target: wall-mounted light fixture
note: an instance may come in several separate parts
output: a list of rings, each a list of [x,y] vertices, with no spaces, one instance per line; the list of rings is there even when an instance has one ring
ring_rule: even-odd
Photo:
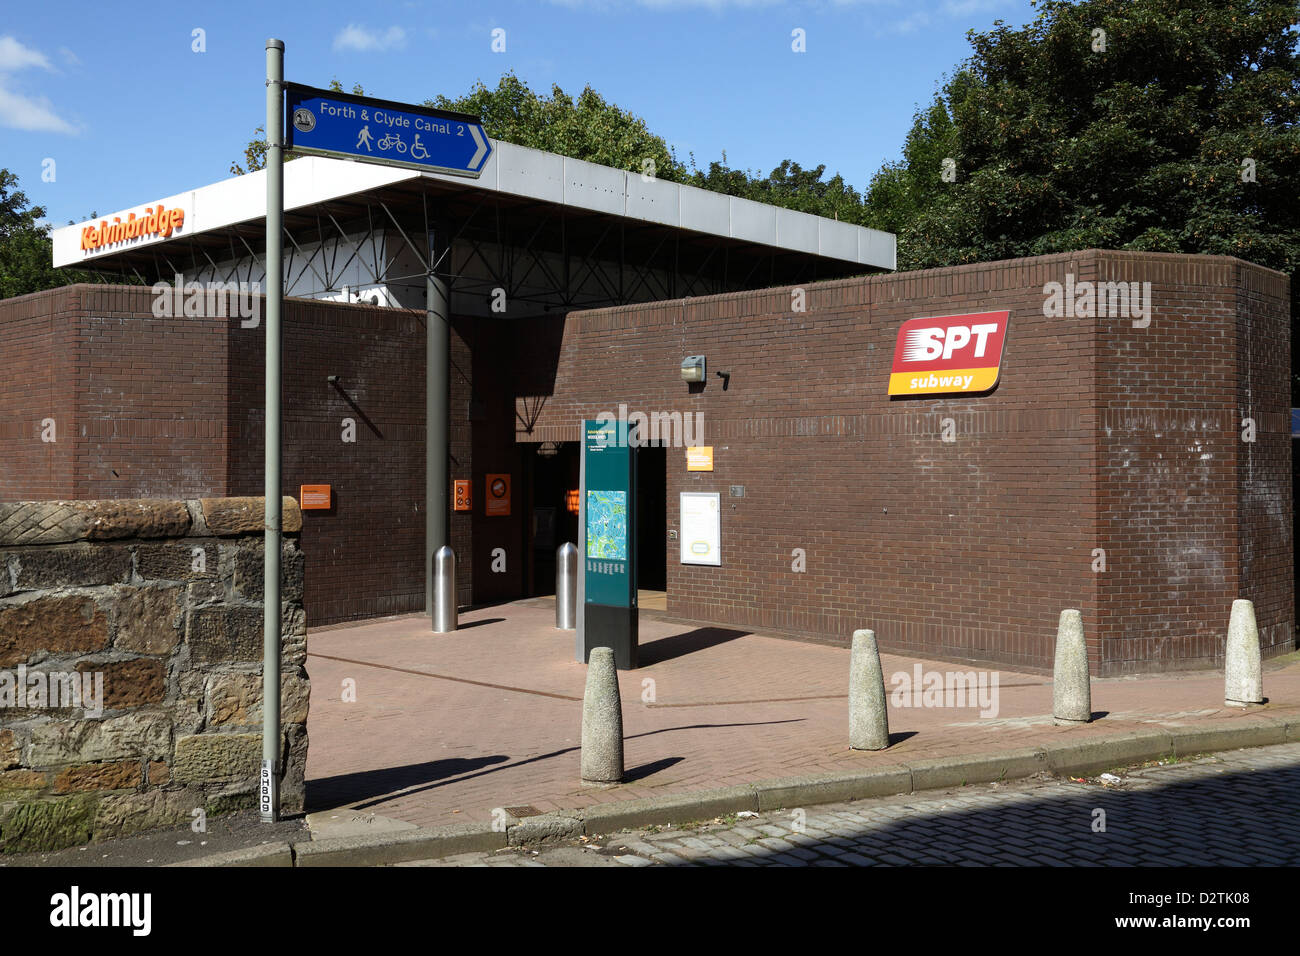
[[[327,378],[327,383],[337,385],[339,382],[339,375],[328,375]]]
[[[704,382],[706,378],[706,358],[702,355],[695,355],[684,358],[681,364],[681,377],[683,381],[690,383],[697,383]]]

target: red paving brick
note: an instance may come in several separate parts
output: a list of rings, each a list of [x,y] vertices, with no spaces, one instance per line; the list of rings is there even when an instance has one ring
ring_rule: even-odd
[[[1247,712],[1222,706],[1223,677],[1215,671],[1093,681],[1093,711],[1108,714],[1084,727],[1058,728],[1051,723],[1051,677],[1000,669],[997,717],[981,717],[978,708],[890,706],[891,748],[877,753],[851,752],[847,746],[848,649],[641,617],[641,669],[620,673],[628,783],[604,790],[579,783],[581,704],[586,668],[573,659],[574,635],[553,628],[554,610],[531,601],[464,612],[459,632],[437,636],[420,615],[310,632],[308,646],[312,690],[308,782],[309,810],[351,806],[421,825],[490,821],[495,807],[530,805],[545,811],[753,782],[763,779],[1037,745],[1061,738],[1186,725],[1216,719],[1300,714],[1300,662],[1265,671],[1266,708]],[[882,654],[885,680],[920,663],[925,671],[979,671],[979,667]],[[341,701],[344,679],[356,680],[356,703]],[[654,702],[643,701],[647,679],[653,681]]]

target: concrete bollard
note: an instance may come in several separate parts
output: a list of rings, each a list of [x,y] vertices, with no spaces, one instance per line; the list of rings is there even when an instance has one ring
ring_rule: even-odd
[[[851,651],[849,693],[849,715],[850,747],[855,750],[882,750],[889,746],[888,716],[883,674],[873,630],[856,630],[853,634]]]
[[[1245,706],[1263,703],[1261,654],[1257,625],[1252,600],[1237,599],[1233,602],[1225,650],[1225,704],[1229,706]]]
[[[590,652],[583,704],[581,747],[581,778],[584,783],[609,784],[621,782],[624,770],[623,737],[620,696],[613,648],[597,647]]]
[[[1055,649],[1053,692],[1053,716],[1055,724],[1064,725],[1090,722],[1091,715],[1090,674],[1081,613],[1078,609],[1066,609],[1061,612]]]

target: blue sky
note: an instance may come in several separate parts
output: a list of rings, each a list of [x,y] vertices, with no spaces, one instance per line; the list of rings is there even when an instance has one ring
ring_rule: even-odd
[[[986,29],[998,18],[1018,27],[1034,18],[1029,0],[499,0],[465,3],[375,0],[302,4],[261,2],[9,3],[0,28],[0,165],[18,174],[21,187],[57,226],[223,179],[264,117],[264,40],[273,35],[286,41],[286,79],[322,87],[334,78],[383,98],[416,103],[437,94],[460,95],[479,79],[491,86],[510,68],[539,92],[558,84],[572,94],[589,84],[608,99],[641,116],[685,158],[691,151],[702,166],[725,151],[730,165],[767,172],[785,158],[839,172],[861,190],[884,161],[896,159],[916,107],[929,101],[942,77],[968,54],[967,29]],[[806,53],[792,52],[792,30],[805,30]],[[505,52],[492,52],[492,30],[505,30]],[[205,52],[193,51],[195,29],[204,31]],[[53,183],[41,178],[53,159]]]

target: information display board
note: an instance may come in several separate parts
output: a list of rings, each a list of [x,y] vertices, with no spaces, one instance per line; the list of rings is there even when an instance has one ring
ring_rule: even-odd
[[[583,514],[586,548],[584,571],[586,575],[585,602],[627,608],[635,605],[634,571],[631,559],[631,539],[634,528],[632,474],[632,448],[627,439],[627,422],[587,421],[584,425],[584,453],[586,457],[586,489]]]
[[[581,554],[583,591],[582,659],[585,663],[593,647],[606,646],[614,649],[616,666],[621,669],[637,667],[638,623],[636,579],[636,518],[635,447],[628,439],[628,424],[624,421],[587,420],[583,423],[581,515],[585,553]]]
[[[720,493],[682,492],[680,496],[680,564],[720,566]]]

